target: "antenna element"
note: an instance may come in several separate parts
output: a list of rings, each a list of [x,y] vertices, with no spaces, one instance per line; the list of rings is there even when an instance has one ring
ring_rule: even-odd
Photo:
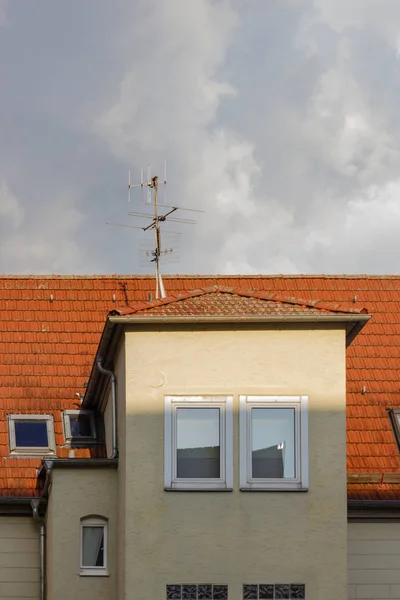
[[[163,256],[169,255],[175,251],[172,247],[163,248],[161,242],[161,224],[168,222],[187,224],[196,224],[195,220],[187,218],[180,218],[176,216],[176,212],[181,210],[191,212],[204,213],[204,211],[175,206],[171,205],[167,205],[167,168],[165,160],[164,169],[164,179],[162,183],[164,190],[164,201],[163,205],[159,206],[159,179],[157,175],[151,177],[151,170],[149,164],[147,170],[147,183],[143,182],[143,169],[141,169],[141,179],[139,184],[132,184],[131,181],[130,169],[128,173],[128,202],[130,202],[130,192],[131,188],[140,188],[142,203],[144,195],[144,187],[147,191],[145,205],[153,207],[153,214],[137,212],[128,212],[130,216],[149,219],[150,223],[144,227],[140,227],[133,225],[127,225],[116,223],[106,223],[109,225],[139,229],[146,231],[154,230],[154,245],[153,249],[146,252],[146,255],[155,266],[156,290],[156,299],[165,298],[166,294],[160,270],[160,261]],[[169,210],[160,214],[160,208]]]

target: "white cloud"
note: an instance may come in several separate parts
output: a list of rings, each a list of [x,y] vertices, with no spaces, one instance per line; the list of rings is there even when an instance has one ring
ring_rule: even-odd
[[[83,220],[82,214],[74,206],[73,193],[58,194],[46,208],[46,214],[43,229],[40,222],[42,215],[38,219],[33,215],[27,215],[20,209],[16,198],[4,192],[4,184],[0,189],[0,214],[10,218],[15,226],[15,231],[4,230],[0,243],[0,269],[4,272],[32,273],[85,272],[82,261],[82,256],[77,231]],[[2,201],[8,198],[8,205]]]
[[[366,29],[384,37],[390,45],[395,46],[398,36],[398,25],[400,18],[400,3],[396,0],[312,0],[319,13],[320,18],[338,32],[341,33],[351,27],[357,29]]]
[[[172,145],[177,150],[186,150],[189,143],[196,143],[199,132],[203,134],[206,127],[213,124],[223,97],[234,93],[232,87],[220,77],[219,72],[237,24],[237,15],[229,2],[215,2],[211,0],[193,0],[189,3],[178,0],[172,0],[165,4],[152,0],[139,0],[131,17],[134,24],[127,29],[124,50],[132,56],[130,67],[123,77],[118,95],[113,104],[104,108],[94,123],[94,129],[105,139],[116,156],[131,161],[139,148],[143,154],[156,152],[159,147],[165,148]]]
[[[22,221],[24,212],[21,206],[21,204],[16,195],[12,193],[4,179],[0,181],[0,217],[4,217],[8,221],[16,228]]]
[[[134,171],[150,162],[158,170],[167,156],[169,170],[169,202],[205,210],[195,227],[183,226],[180,272],[226,272],[397,271],[395,256],[400,249],[393,223],[397,224],[396,199],[400,145],[398,62],[400,3],[396,0],[283,0],[267,2],[252,0],[138,0],[134,3],[116,3],[112,10],[100,2],[95,23],[83,7],[78,20],[71,11],[73,45],[55,45],[45,34],[53,29],[47,8],[55,5],[46,0],[36,23],[21,23],[26,13],[14,11],[10,26],[36,32],[30,43],[32,62],[21,61],[11,35],[7,52],[17,60],[5,85],[3,128],[7,130],[0,157],[5,180],[13,183],[3,207],[12,226],[1,251],[14,270],[105,271],[136,271],[138,254],[132,246],[132,231],[110,228],[102,235],[103,220],[126,222],[127,207],[122,182],[128,166]],[[15,71],[20,82],[31,76],[29,102],[16,86]],[[81,238],[83,219],[92,225]]]
[[[310,98],[308,117],[302,125],[304,140],[310,139],[317,155],[332,169],[336,170],[338,177],[353,178],[362,185],[387,177],[387,168],[399,159],[399,150],[397,141],[393,136],[384,117],[371,108],[365,93],[349,71],[345,63],[338,58],[336,64],[322,75],[318,83],[315,94]]]
[[[139,54],[137,60],[133,59],[130,70],[124,75],[116,101],[99,115],[94,124],[94,129],[106,142],[116,156],[128,162],[133,157],[162,156],[161,149],[173,158],[173,169],[177,179],[174,196],[176,203],[201,208],[207,211],[207,237],[214,258],[208,257],[200,233],[193,251],[199,270],[211,269],[211,263],[217,270],[224,271],[231,260],[228,242],[224,242],[224,230],[235,217],[255,216],[257,208],[254,194],[259,172],[251,144],[218,123],[218,113],[225,98],[235,94],[233,87],[222,74],[222,67],[238,24],[238,15],[230,2],[215,2],[211,0],[195,0],[189,3],[173,0],[164,5],[141,0],[137,17],[140,25],[129,32],[132,40],[130,51],[133,57]],[[153,30],[155,43],[148,45],[145,52],[137,53],[137,48],[142,43],[141,32]]]
[[[138,2],[135,17],[140,27],[129,28],[129,38],[122,46],[131,56],[130,67],[123,76],[118,94],[113,103],[102,107],[93,124],[94,130],[106,143],[113,154],[128,164],[134,156],[144,163],[150,155],[159,160],[164,152],[172,156],[175,178],[174,197],[178,203],[204,208],[207,212],[191,239],[192,260],[183,270],[232,272],[325,270],[327,264],[316,264],[313,252],[317,244],[334,246],[336,237],[332,233],[352,211],[354,198],[361,197],[370,186],[385,186],[392,179],[399,157],[399,145],[388,115],[373,105],[364,81],[358,80],[354,62],[356,43],[348,32],[351,27],[365,28],[392,42],[392,28],[389,24],[390,2],[386,2],[380,14],[371,1],[352,9],[345,1],[316,0],[300,12],[293,49],[308,69],[313,59],[319,67],[302,107],[284,95],[286,82],[262,77],[263,63],[253,64],[255,93],[257,87],[268,97],[270,90],[279,99],[276,105],[267,105],[264,113],[252,111],[253,90],[235,89],[226,66],[226,61],[232,46],[241,40],[245,3],[197,0],[188,7],[179,0],[174,0],[162,8],[154,1]],[[237,101],[243,102],[243,123],[239,133],[233,121],[219,122],[233,95],[239,93]],[[283,31],[280,42],[286,53],[288,68],[294,57]],[[142,33],[150,30],[150,23],[156,42],[139,51],[145,41]],[[329,266],[346,271],[346,258],[334,252],[337,261]],[[336,34],[324,49],[322,26]],[[362,263],[362,252],[353,266],[356,271]],[[277,170],[274,164],[274,154],[281,159]],[[250,128],[252,121],[257,121],[258,131]],[[345,228],[343,235],[352,235],[351,228]],[[266,33],[265,48],[268,53],[268,37]],[[270,19],[273,10],[264,14]]]
[[[398,253],[398,242],[400,226],[400,179],[379,187],[375,186],[368,187],[360,197],[351,199],[348,205],[348,210],[343,219],[342,226],[334,231],[326,231],[326,237],[322,240],[315,239],[310,242],[310,250],[314,255],[314,266],[319,259],[323,262],[328,272],[332,272],[335,265],[339,263],[347,264],[350,272],[360,272],[359,265],[365,265],[365,272],[382,272],[381,264],[391,264],[395,266]]]

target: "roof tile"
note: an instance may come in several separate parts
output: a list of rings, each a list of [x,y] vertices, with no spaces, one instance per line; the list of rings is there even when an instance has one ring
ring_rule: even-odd
[[[192,290],[183,294],[177,294],[171,293],[167,298],[150,302],[138,302],[119,310],[113,310],[112,314],[118,313],[124,316],[155,316],[159,315],[170,316],[222,316],[226,315],[233,316],[266,315],[292,315],[296,314],[315,315],[322,313],[328,314],[367,313],[366,309],[346,306],[341,303],[332,303],[302,299],[275,293],[270,293],[223,286],[213,286]]]
[[[107,313],[118,308],[122,311],[138,301],[146,308],[149,292],[154,293],[154,278],[145,276],[100,275],[96,276],[0,276],[0,346],[2,366],[20,368],[21,376],[12,371],[0,378],[0,495],[36,495],[36,468],[41,464],[38,460],[9,458],[6,415],[11,412],[43,412],[53,414],[57,436],[57,455],[67,457],[68,451],[63,445],[61,410],[76,407],[76,392],[84,392],[84,383],[88,378]],[[333,306],[357,309],[366,307],[373,318],[348,349],[348,468],[350,473],[393,473],[400,470],[400,458],[388,418],[387,408],[400,406],[400,386],[397,382],[397,362],[400,358],[400,276],[322,276],[208,276],[166,276],[164,282],[167,292],[183,300],[191,290],[225,286],[238,295],[243,291],[256,301],[258,291],[262,297],[303,298],[313,308],[320,302],[328,302],[330,311]],[[349,484],[349,498],[392,498],[400,493],[400,484]],[[79,456],[91,451],[76,449]],[[366,394],[361,393],[365,384]]]

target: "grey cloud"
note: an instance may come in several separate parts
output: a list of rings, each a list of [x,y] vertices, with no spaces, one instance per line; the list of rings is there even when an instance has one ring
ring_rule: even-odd
[[[134,206],[143,211],[137,194],[130,207],[126,201],[127,169],[138,178],[140,165],[150,163],[160,171],[167,156],[169,201],[206,210],[195,227],[182,225],[181,262],[166,269],[190,272],[396,272],[400,215],[398,207],[399,173],[399,40],[397,30],[400,14],[398,0],[297,0],[230,0],[169,0],[168,4],[151,0],[96,2],[59,4],[44,0],[35,3],[35,9],[9,5],[0,43],[0,67],[3,81],[0,154],[2,179],[0,218],[3,222],[0,268],[9,271],[135,272],[141,268],[138,257],[144,235],[128,229],[107,228],[105,221],[135,223],[125,214]]]
[[[0,215],[9,225],[11,221],[12,226],[17,227],[21,222],[23,218],[23,211],[17,198],[12,192],[9,188],[7,184],[4,180],[0,180]]]
[[[5,27],[8,21],[7,16],[8,4],[8,0],[0,0],[0,27]]]

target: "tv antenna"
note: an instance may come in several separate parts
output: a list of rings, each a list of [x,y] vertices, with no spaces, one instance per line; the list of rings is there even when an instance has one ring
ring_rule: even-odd
[[[128,215],[137,218],[149,219],[150,223],[142,227],[134,225],[125,225],[114,223],[107,223],[111,225],[121,226],[131,228],[140,229],[145,232],[154,231],[154,245],[152,249],[145,252],[147,259],[154,263],[155,267],[156,291],[156,299],[166,298],[165,288],[162,279],[160,267],[160,262],[163,257],[167,258],[174,253],[174,248],[170,246],[163,248],[161,241],[161,225],[167,222],[195,225],[196,221],[190,218],[182,217],[177,217],[177,212],[180,211],[203,213],[205,211],[170,205],[166,204],[167,198],[167,187],[166,162],[164,168],[164,178],[161,183],[157,175],[151,177],[150,164],[147,169],[147,182],[143,181],[143,169],[141,169],[141,178],[139,184],[131,184],[130,170],[128,177],[128,201],[131,202],[130,191],[133,188],[140,188],[142,202],[153,208],[152,214],[139,212],[129,212]],[[164,202],[160,206],[159,199],[159,194],[160,182],[163,187],[163,196]]]

